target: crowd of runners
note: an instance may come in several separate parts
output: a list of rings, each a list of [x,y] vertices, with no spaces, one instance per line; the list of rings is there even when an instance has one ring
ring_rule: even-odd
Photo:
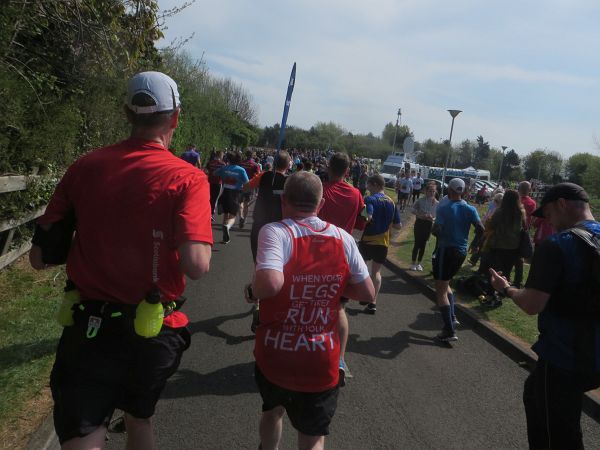
[[[85,154],[66,171],[36,228],[29,257],[34,269],[67,263],[68,282],[60,320],[64,327],[51,376],[55,428],[63,449],[95,449],[104,447],[107,426],[116,407],[123,410],[129,449],[154,449],[152,418],[158,398],[191,342],[186,314],[181,310],[186,277],[195,280],[209,272],[214,228],[220,226],[222,246],[232,242],[232,227],[244,228],[252,210],[251,247],[255,273],[244,289],[245,300],[257,306],[251,327],[255,334],[255,380],[263,401],[259,450],[277,450],[286,413],[297,432],[299,449],[322,449],[348,370],[344,357],[350,328],[343,305],[350,300],[360,301],[366,315],[376,315],[382,278],[380,272],[395,234],[402,226],[401,211],[415,216],[411,271],[422,271],[427,242],[432,234],[437,241],[431,259],[442,330],[435,338],[444,344],[458,340],[454,293],[450,284],[470,253],[498,297],[510,298],[528,314],[539,314],[540,337],[533,347],[540,359],[525,383],[524,396],[529,444],[532,449],[583,448],[580,421],[583,392],[600,386],[600,225],[592,216],[586,191],[574,184],[564,182],[547,190],[538,206],[529,196],[530,184],[522,181],[516,190],[496,191],[482,222],[476,208],[468,202],[470,192],[463,179],[453,178],[441,198],[435,184],[425,185],[419,174],[404,173],[397,185],[397,200],[386,194],[384,180],[367,161],[332,151],[265,150],[213,151],[202,165],[202,155],[191,145],[179,158],[168,151],[181,111],[176,82],[160,72],[142,72],[129,79],[125,109],[132,130],[129,139]],[[527,281],[523,288],[523,260],[531,257],[530,226],[539,231]]]
[[[373,287],[373,299],[362,301],[365,314],[375,314],[377,310],[377,295],[381,285],[380,270],[387,257],[388,249],[396,231],[402,227],[401,213],[414,215],[414,243],[409,271],[423,271],[423,258],[430,258],[438,305],[442,321],[442,331],[434,338],[443,342],[458,341],[456,330],[460,324],[455,313],[455,294],[450,284],[470,253],[469,264],[479,267],[470,280],[461,280],[462,286],[479,282],[480,295],[480,301],[491,306],[500,306],[506,290],[499,292],[492,285],[493,281],[501,279],[518,289],[522,288],[524,262],[529,262],[535,247],[557,232],[548,219],[539,214],[533,217],[538,204],[530,197],[531,183],[522,180],[513,190],[500,185],[491,192],[472,192],[468,183],[458,177],[449,181],[445,196],[441,198],[435,182],[425,183],[419,172],[398,172],[395,188],[397,199],[393,199],[385,193],[385,182],[376,169],[342,153],[283,151],[276,155],[274,150],[248,150],[243,153],[212,152],[205,168],[211,182],[211,199],[212,217],[221,212],[225,214],[222,243],[229,243],[232,219],[239,210],[239,228],[244,227],[250,201],[257,196],[251,239],[251,246],[256,268],[269,267],[268,259],[272,256],[256,252],[261,240],[259,231],[266,223],[279,221],[284,218],[280,207],[286,178],[292,174],[313,173],[321,180],[323,203],[315,213],[317,217],[346,231],[350,235],[358,229],[358,250],[364,262],[370,264],[369,274]],[[338,313],[339,355],[339,385],[343,387],[348,367],[344,358],[349,325],[342,306]],[[432,234],[436,237],[435,250],[427,256],[424,250]],[[252,330],[261,329],[258,310],[254,315]],[[471,200],[485,211],[482,219]],[[259,303],[253,295],[247,294],[247,300]],[[469,234],[471,226],[475,232],[469,244]],[[340,301],[343,306],[349,300],[343,296]],[[236,189],[236,194],[230,194],[227,189]],[[262,337],[259,333],[257,349]]]

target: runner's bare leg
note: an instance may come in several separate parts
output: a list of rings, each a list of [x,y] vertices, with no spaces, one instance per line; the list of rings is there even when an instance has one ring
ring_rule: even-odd
[[[338,329],[340,344],[340,358],[344,360],[349,331],[349,324],[348,319],[343,306],[339,310],[338,325]]]
[[[271,410],[263,412],[262,415],[259,427],[259,433],[261,441],[262,450],[277,450],[282,435],[283,421],[283,417],[285,413],[285,409],[281,406],[278,406]]]
[[[154,438],[152,426],[152,419],[150,418],[143,419],[134,417],[126,413],[125,412],[124,416],[127,433],[127,441],[126,450],[151,450],[155,448]]]
[[[104,447],[106,440],[106,436],[107,430],[105,426],[100,426],[94,431],[88,435],[84,437],[80,438],[74,438],[69,440],[62,444],[61,450],[76,450],[83,449],[96,450],[100,450]]]
[[[325,436],[310,436],[299,432],[298,435],[298,450],[323,450],[324,446]]]
[[[375,290],[375,297],[373,303],[377,303],[377,296],[381,286],[382,282],[380,270],[381,270],[382,264],[372,261],[370,274],[372,279]]]

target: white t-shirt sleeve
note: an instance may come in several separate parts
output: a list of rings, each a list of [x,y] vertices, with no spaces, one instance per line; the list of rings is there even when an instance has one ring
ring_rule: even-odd
[[[365,280],[369,275],[368,267],[360,253],[353,237],[345,231],[341,229],[339,229],[342,236],[346,256],[349,267],[350,275],[349,284],[356,284]]]
[[[258,239],[256,263],[256,270],[262,270],[269,269],[283,272],[284,267],[291,255],[291,236],[288,230],[280,223],[270,223],[262,227],[259,233]]]

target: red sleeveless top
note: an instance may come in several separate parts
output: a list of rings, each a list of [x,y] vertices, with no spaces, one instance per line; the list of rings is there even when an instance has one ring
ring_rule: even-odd
[[[290,390],[305,392],[319,392],[335,387],[338,383],[338,369],[340,348],[338,330],[338,311],[341,297],[350,274],[341,233],[337,227],[327,224],[323,230],[316,230],[305,224],[288,219],[281,222],[286,228],[292,241],[292,249],[290,258],[284,267],[284,284],[280,292],[272,298],[261,299],[260,306],[261,325],[257,328],[254,353],[258,367],[267,379],[277,385]]]

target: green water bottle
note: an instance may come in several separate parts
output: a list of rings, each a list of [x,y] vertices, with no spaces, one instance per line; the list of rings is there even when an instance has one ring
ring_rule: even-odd
[[[80,302],[80,295],[75,285],[71,280],[67,280],[64,290],[63,300],[56,314],[56,319],[61,326],[66,327],[74,325],[73,314],[73,306]]]
[[[135,332],[140,336],[147,338],[154,337],[158,335],[162,327],[164,316],[164,309],[162,304],[160,301],[160,292],[156,289],[148,294],[145,299],[140,302],[136,309],[136,315],[134,321]]]

